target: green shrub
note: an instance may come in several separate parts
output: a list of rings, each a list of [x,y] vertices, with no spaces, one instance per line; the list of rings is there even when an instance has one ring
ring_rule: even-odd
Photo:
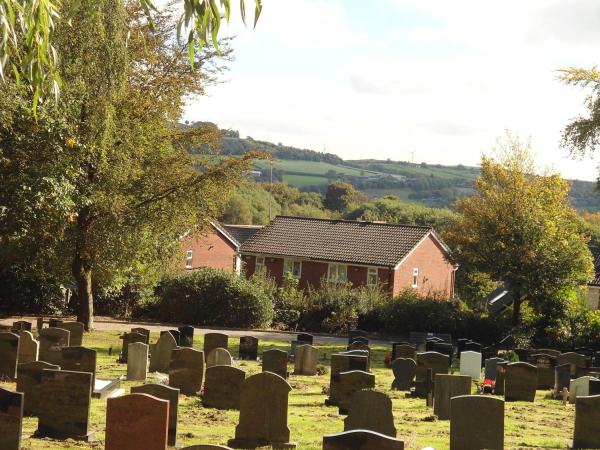
[[[159,312],[162,321],[213,326],[248,328],[258,328],[267,327],[271,324],[273,317],[273,307],[269,298],[261,286],[235,274],[210,268],[199,271],[186,272],[166,282],[161,293]]]
[[[272,327],[283,330],[290,330],[297,331],[302,314],[306,312],[309,308],[308,302],[302,290],[298,289],[299,280],[289,276],[282,281],[282,286],[277,287],[274,278],[260,279],[253,277],[253,281],[263,284],[265,290],[272,299],[274,311],[274,315]]]
[[[504,354],[504,358],[506,361],[513,362],[519,362],[519,358],[517,354],[516,353],[512,351],[509,351]]]

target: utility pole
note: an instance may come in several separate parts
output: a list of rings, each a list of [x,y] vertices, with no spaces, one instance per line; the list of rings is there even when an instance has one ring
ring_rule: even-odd
[[[274,163],[280,161],[271,155],[268,155],[268,162],[270,165],[270,176],[269,207],[269,223],[272,219],[272,198],[273,178],[273,167]]]

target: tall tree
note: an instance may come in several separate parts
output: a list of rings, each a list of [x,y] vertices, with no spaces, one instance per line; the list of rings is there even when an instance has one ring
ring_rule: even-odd
[[[331,211],[344,212],[349,206],[359,204],[367,201],[366,195],[361,192],[354,189],[353,186],[348,183],[341,181],[334,181],[328,185],[323,205]]]
[[[499,140],[494,157],[482,156],[481,173],[475,184],[477,195],[458,200],[454,205],[459,214],[442,235],[454,250],[453,255],[457,262],[464,262],[474,269],[489,274],[493,281],[509,282],[513,288],[514,299],[512,324],[516,326],[519,322],[521,303],[526,299],[536,308],[549,296],[560,294],[566,288],[585,285],[593,274],[591,255],[586,245],[588,238],[584,235],[585,224],[568,202],[569,184],[558,174],[535,175],[536,169],[530,145],[507,133],[506,140]]]
[[[187,231],[201,231],[208,225],[205,219],[218,214],[231,187],[237,183],[249,166],[251,154],[240,159],[220,157],[214,153],[220,134],[216,127],[182,128],[176,126],[188,98],[203,94],[206,85],[217,82],[222,66],[214,49],[196,50],[193,71],[189,63],[187,48],[177,45],[175,16],[170,9],[155,15],[157,33],[153,35],[138,6],[126,8],[120,1],[98,0],[92,10],[83,8],[78,11],[72,28],[65,25],[57,27],[54,41],[61,54],[61,71],[65,84],[60,102],[47,101],[39,106],[37,123],[27,112],[32,102],[26,89],[10,81],[0,87],[8,96],[0,130],[0,176],[11,188],[0,193],[0,234],[7,245],[0,250],[0,256],[6,265],[24,258],[34,261],[49,261],[51,266],[71,272],[78,289],[78,319],[90,330],[93,326],[92,283],[117,287],[124,273],[133,270],[138,263],[165,264],[178,248],[179,237]],[[200,148],[199,154],[192,156],[187,151],[191,146]],[[223,43],[222,52],[227,56],[230,49]]]

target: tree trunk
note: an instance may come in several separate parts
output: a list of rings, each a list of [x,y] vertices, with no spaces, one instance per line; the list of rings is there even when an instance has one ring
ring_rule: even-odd
[[[522,299],[519,291],[514,291],[513,294],[513,314],[511,324],[514,327],[518,326],[520,322],[520,312]]]
[[[89,208],[85,207],[78,213],[77,233],[75,255],[72,266],[72,273],[75,279],[77,287],[77,321],[83,323],[85,331],[91,331],[93,328],[93,306],[91,261],[89,259],[89,251],[87,248],[87,234],[89,230],[90,220]]]

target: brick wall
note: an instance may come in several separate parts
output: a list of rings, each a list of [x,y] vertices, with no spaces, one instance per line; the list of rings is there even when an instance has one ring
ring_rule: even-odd
[[[444,257],[444,252],[440,246],[431,235],[426,240],[422,242],[402,264],[399,269],[395,271],[393,285],[393,291],[394,295],[398,294],[404,287],[412,287],[413,283],[413,270],[417,267],[419,270],[417,291],[423,295],[434,292],[439,293],[446,297],[450,298],[453,294],[454,284],[454,268]]]
[[[207,236],[189,237],[184,238],[182,245],[182,259],[177,265],[181,268],[187,270],[196,270],[206,267],[211,267],[232,272],[234,268],[234,261],[236,249],[233,243],[219,232],[216,232]],[[186,269],[186,250],[193,250],[191,267]]]

